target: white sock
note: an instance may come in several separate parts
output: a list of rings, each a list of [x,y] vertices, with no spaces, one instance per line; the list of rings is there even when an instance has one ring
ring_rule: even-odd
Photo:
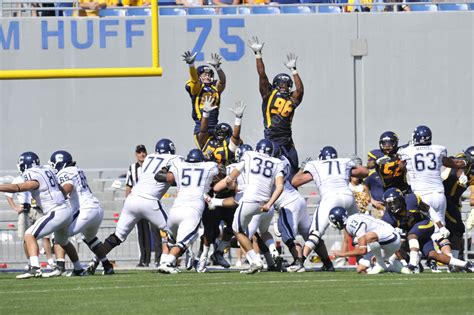
[[[394,255],[390,256],[389,261],[390,264],[393,264],[397,259],[398,261],[398,259],[396,255],[397,254],[392,254]]]
[[[224,199],[216,198],[212,198],[211,200],[211,204],[214,206],[223,207],[223,203]]]
[[[272,256],[277,257],[279,256],[279,253],[276,247],[275,243],[273,239],[269,239],[271,240],[267,240],[265,243],[269,249],[270,252]]]
[[[82,270],[83,268],[79,260],[78,260],[74,262],[73,261],[74,269],[75,270]]]
[[[30,259],[30,265],[31,267],[35,267],[39,268],[40,267],[39,264],[39,260],[38,256],[30,256],[29,261]]]
[[[200,257],[200,261],[202,261],[208,258],[208,254],[210,249],[210,246],[207,246],[203,245],[203,249],[202,253]]]
[[[162,253],[161,257],[160,258],[160,264],[162,264],[166,263],[168,254]]]
[[[411,250],[409,255],[410,257],[409,264],[413,266],[418,267],[419,261],[419,254],[418,250]]]
[[[246,257],[250,264],[254,263],[255,264],[262,264],[262,262],[259,254],[258,254],[252,249],[253,250],[248,251],[246,255]]]
[[[449,262],[449,265],[454,266],[461,267],[465,267],[466,264],[468,264],[464,261],[453,257],[452,256]]]
[[[49,258],[48,260],[48,264],[51,266],[55,264],[55,262],[53,258]]]
[[[376,264],[383,268],[383,269],[387,269],[386,268],[383,257],[382,258],[381,248],[380,244],[377,242],[373,242],[368,244],[367,244],[370,249],[370,250],[376,258]]]

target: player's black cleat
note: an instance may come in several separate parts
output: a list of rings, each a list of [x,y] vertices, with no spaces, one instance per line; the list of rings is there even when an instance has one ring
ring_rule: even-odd
[[[331,262],[327,263],[323,264],[323,265],[319,270],[319,271],[324,272],[335,272],[335,269],[332,263],[333,262]]]

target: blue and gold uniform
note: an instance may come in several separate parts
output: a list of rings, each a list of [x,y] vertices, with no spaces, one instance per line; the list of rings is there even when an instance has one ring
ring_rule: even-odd
[[[234,157],[234,153],[229,150],[229,139],[226,139],[221,142],[211,137],[205,144],[202,149],[205,156],[210,156],[212,160],[224,166],[230,164]]]
[[[379,175],[385,191],[389,188],[397,188],[404,192],[411,192],[411,188],[406,181],[406,171],[402,170],[400,166],[400,160],[396,154],[389,156],[393,159],[382,165],[375,165],[375,170]],[[368,152],[368,160],[377,160],[385,155],[380,149],[376,149]]]
[[[412,234],[416,235],[423,254],[428,255],[430,251],[434,251],[434,245],[431,236],[434,232],[434,225],[428,216],[428,214],[421,205],[422,203],[421,198],[414,194],[411,193],[404,196],[405,204],[405,208],[396,214],[390,211],[386,211],[382,219],[384,221],[395,227],[402,229],[407,235]]]
[[[378,201],[382,201],[383,203],[383,196],[384,190],[382,181],[380,177],[379,173],[374,170],[370,170],[369,174],[364,180],[364,185],[367,186],[371,194],[372,198]]]
[[[467,187],[474,184],[474,166],[470,163],[465,170],[464,168],[464,174],[468,177],[469,181],[466,187],[460,185],[458,181],[457,170],[455,169],[451,169],[449,175],[443,182],[447,204],[446,212],[445,216],[446,222],[446,227],[452,234],[456,234],[461,237],[465,231],[465,227],[462,220],[461,211],[461,198],[462,194],[466,191]],[[459,155],[455,158],[463,158],[463,155]]]
[[[220,106],[220,94],[217,87],[218,81],[216,80],[209,84],[205,84],[200,81],[198,77],[197,70],[194,68],[190,68],[191,79],[187,81],[185,87],[191,99],[192,107],[192,117],[195,123],[194,133],[195,135],[199,133],[201,124],[202,114],[204,103],[203,99],[206,95],[214,98],[214,106]],[[210,112],[208,123],[208,130],[211,135],[215,127],[218,123],[219,108]]]

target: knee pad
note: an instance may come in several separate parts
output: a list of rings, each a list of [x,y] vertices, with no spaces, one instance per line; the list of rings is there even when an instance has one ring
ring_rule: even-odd
[[[448,239],[444,238],[437,240],[436,242],[438,246],[440,249],[444,247],[444,246],[448,246],[452,244],[451,243]]]
[[[315,249],[322,241],[321,239],[321,235],[318,231],[314,230],[316,231],[312,231],[308,238],[308,239],[305,244],[307,246],[311,248],[311,249]]]
[[[415,248],[415,249],[419,249],[420,247],[418,240],[419,239],[411,239],[408,241],[409,247],[410,249]]]
[[[114,247],[119,246],[122,242],[114,233],[110,235],[105,241],[106,242],[111,246]]]
[[[296,246],[294,242],[295,242],[295,239],[291,239],[293,238],[290,239],[285,242],[285,244],[288,248],[290,251]]]

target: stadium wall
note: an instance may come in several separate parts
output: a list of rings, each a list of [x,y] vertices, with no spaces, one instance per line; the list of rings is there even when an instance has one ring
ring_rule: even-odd
[[[67,79],[0,81],[0,169],[13,169],[18,155],[25,150],[37,151],[45,163],[53,150],[68,149],[84,168],[111,167],[126,167],[133,159],[133,146],[142,142],[151,150],[158,138],[169,137],[175,141],[179,153],[183,154],[194,146],[190,100],[183,86],[188,77],[188,69],[181,56],[186,49],[200,51],[199,60],[209,60],[211,52],[219,52],[224,58],[223,68],[227,75],[227,88],[223,95],[221,121],[232,122],[232,113],[228,110],[239,99],[249,104],[243,123],[243,139],[252,145],[263,136],[261,105],[254,55],[245,44],[251,36],[258,36],[265,44],[263,54],[269,78],[286,70],[283,63],[289,51],[298,54],[298,67],[305,86],[304,100],[296,112],[293,124],[294,136],[301,160],[308,156],[316,156],[321,146],[330,144],[336,147],[341,155],[356,153],[365,158],[367,151],[378,146],[378,137],[385,129],[398,132],[404,144],[417,124],[425,124],[433,128],[434,142],[446,145],[452,154],[474,143],[473,51],[474,47],[473,11],[467,12],[428,12],[363,14],[325,14],[262,16],[204,16],[160,17],[160,61],[164,74],[159,78]],[[151,66],[150,17],[114,17],[89,19],[47,18],[0,19],[0,69],[33,69],[95,67],[134,67]]]

